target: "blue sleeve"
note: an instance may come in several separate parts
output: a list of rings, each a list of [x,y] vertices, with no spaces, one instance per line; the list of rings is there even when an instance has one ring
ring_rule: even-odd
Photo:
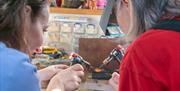
[[[8,49],[6,50],[1,50],[0,53],[0,91],[40,91],[40,86],[39,81],[37,77],[37,70],[35,66],[29,63],[29,58],[26,54],[19,52],[15,50]]]

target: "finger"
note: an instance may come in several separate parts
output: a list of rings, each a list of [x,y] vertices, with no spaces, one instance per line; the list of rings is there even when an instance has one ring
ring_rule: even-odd
[[[120,75],[116,72],[115,72],[112,74],[112,78],[115,80],[119,79]]]
[[[119,82],[115,80],[111,79],[110,78],[109,83],[110,85],[114,86],[118,86]]]
[[[74,88],[75,86],[74,90],[78,89],[80,87],[80,83],[76,82],[74,82]]]
[[[81,79],[80,77],[76,76],[74,78],[75,82],[76,82],[80,84],[82,80]]]
[[[60,72],[65,69],[56,69],[56,73]]]
[[[115,91],[119,91],[117,90],[118,88],[118,83],[114,83],[114,82],[111,78],[109,81],[109,84],[113,87]]]
[[[55,65],[53,66],[57,69],[66,69],[70,66],[64,65],[60,64],[62,65]]]
[[[67,84],[66,87],[66,91],[74,91],[78,89],[80,85],[78,82],[71,82]]]
[[[112,75],[113,77],[117,77],[115,76],[119,77],[120,75],[116,72],[115,71]]]
[[[76,82],[75,85],[75,87],[73,91],[78,90],[80,86],[80,83]]]
[[[56,73],[68,68],[68,66],[66,65],[55,65],[51,66],[53,68],[53,72]]]
[[[123,46],[119,45],[117,46],[122,49],[123,49]]]
[[[111,79],[108,81],[111,81],[117,84],[119,83],[120,75],[116,72],[115,71],[112,75]]]
[[[81,78],[84,77],[84,72],[82,71],[75,71],[75,74],[79,77]]]
[[[84,70],[83,66],[79,64],[76,64],[72,66],[71,65],[70,69],[76,71],[84,71]]]

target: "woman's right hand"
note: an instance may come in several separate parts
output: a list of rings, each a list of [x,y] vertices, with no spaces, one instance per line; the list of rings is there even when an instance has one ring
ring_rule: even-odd
[[[61,71],[54,76],[51,80],[47,88],[47,91],[73,91],[79,88],[81,81],[81,79],[84,75],[84,71],[83,67],[79,64],[75,64],[77,65],[74,65],[66,69]]]

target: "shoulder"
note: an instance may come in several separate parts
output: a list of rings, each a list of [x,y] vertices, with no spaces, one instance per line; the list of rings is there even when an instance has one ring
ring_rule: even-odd
[[[152,80],[148,82],[151,83],[152,81],[156,81],[155,82],[164,84],[165,81],[166,83],[166,77],[171,78],[169,75],[169,72],[173,72],[180,69],[175,69],[173,68],[174,64],[178,64],[180,63],[176,60],[179,60],[179,56],[180,50],[179,51],[180,45],[180,32],[161,30],[153,30],[153,29],[148,31],[143,34],[132,43],[128,48],[122,62],[120,70],[121,72],[122,78],[124,77],[135,78],[133,77],[139,78],[134,81],[134,82],[139,81],[145,81]],[[174,67],[177,68],[177,67],[178,66]],[[155,84],[157,83],[152,83]]]
[[[132,43],[131,47],[132,47],[131,49],[135,51],[139,51],[143,53],[146,53],[142,55],[144,55],[147,54],[152,56],[154,54],[163,54],[167,53],[167,50],[169,53],[169,50],[176,50],[180,45],[180,33],[178,32],[166,30],[164,30],[152,29],[148,31],[143,34]]]
[[[169,46],[170,42],[173,42],[174,43],[180,40],[180,33],[178,32],[167,30],[153,29],[151,29],[149,30],[140,36],[134,43],[136,45],[141,44],[145,44],[143,45],[147,44],[150,45],[148,44],[153,44],[158,46],[158,44],[167,44],[167,42]]]
[[[39,91],[39,83],[38,79],[36,75],[36,70],[37,70],[35,66],[30,63],[29,64],[30,60],[29,58],[26,54],[14,49],[5,47],[6,46],[2,47],[0,44],[0,71],[1,77],[0,79],[3,83],[1,85],[3,89],[3,90],[8,91],[12,91],[12,87],[14,90],[15,91]],[[20,86],[22,87],[24,88],[20,88]],[[24,89],[24,90],[21,89],[25,88]],[[28,89],[30,90],[27,90]]]
[[[138,64],[145,65],[143,66],[147,67],[147,65],[160,64],[167,63],[171,60],[172,56],[174,57],[178,57],[178,52],[180,52],[179,47],[180,49],[180,33],[178,32],[173,31],[159,30],[149,30],[143,34],[138,38],[129,46],[127,51],[126,51],[124,59],[126,60],[124,62],[129,65],[131,63],[132,65],[132,63],[137,65]],[[131,67],[130,65],[129,67]]]
[[[159,52],[164,52],[162,51],[167,50],[171,48],[171,47],[178,48],[179,45],[180,47],[180,34],[179,32],[164,30],[152,29],[148,31],[143,34],[139,37],[132,43],[128,49],[129,51],[129,49],[134,50],[147,51],[151,51],[148,53],[153,53],[153,51],[156,51],[156,53]]]
[[[177,56],[173,54],[178,54],[178,52],[180,52],[179,48],[180,44],[180,33],[178,32],[162,30],[149,30],[143,34],[132,43],[128,48],[128,49],[125,54],[123,62],[122,61],[123,65],[121,68],[127,67],[132,69],[132,67],[136,68],[140,68],[137,70],[141,70],[142,73],[144,73],[144,69],[148,69],[148,67],[152,67],[156,66],[161,65],[167,66],[171,60],[172,57],[176,57]]]
[[[4,58],[4,62],[6,58],[6,61],[9,60],[13,61],[12,62],[12,63],[18,60],[18,64],[20,59],[22,61],[23,58],[25,61],[29,61],[29,59],[28,55],[15,49],[6,47],[5,44],[4,44],[0,42],[0,58],[2,62]]]
[[[17,69],[23,66],[24,67],[29,67],[33,68],[31,64],[29,63],[30,61],[30,59],[28,55],[15,49],[11,48],[3,47],[4,48],[0,48],[0,63],[1,63],[0,65],[4,65],[2,66],[9,65],[5,67],[8,68],[10,70],[16,70],[14,69],[19,70]]]

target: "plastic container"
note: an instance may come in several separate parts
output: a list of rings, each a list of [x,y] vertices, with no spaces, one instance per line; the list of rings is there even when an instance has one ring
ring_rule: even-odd
[[[97,9],[98,8],[103,9],[105,7],[107,2],[105,1],[107,0],[96,0]]]

